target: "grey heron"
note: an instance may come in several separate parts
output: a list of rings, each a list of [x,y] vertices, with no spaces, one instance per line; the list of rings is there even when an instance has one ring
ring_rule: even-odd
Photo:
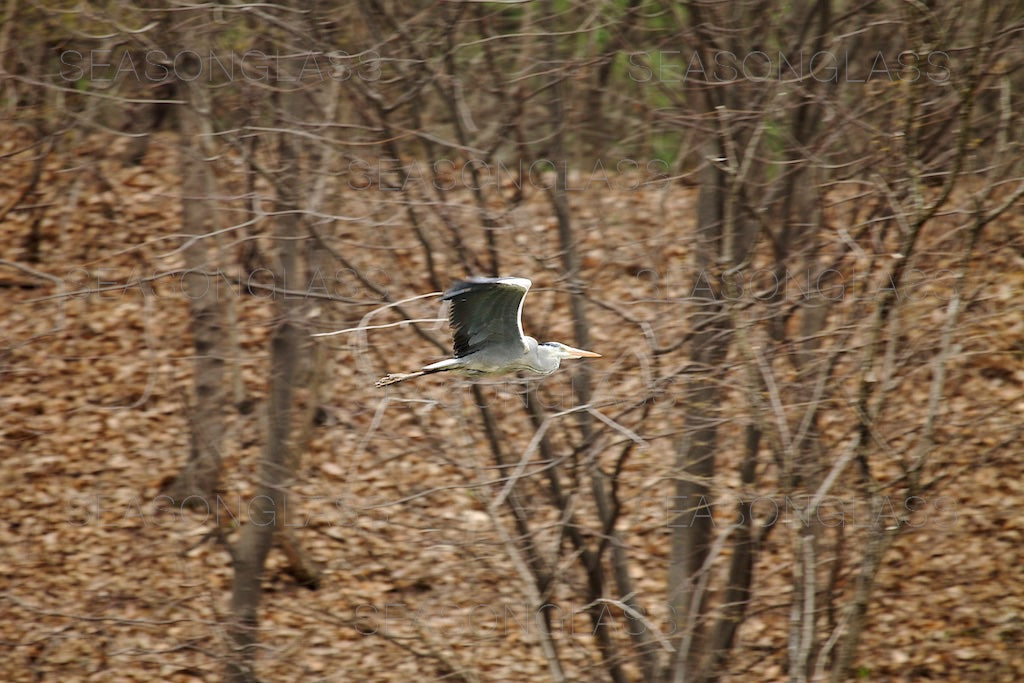
[[[522,332],[523,301],[532,283],[529,279],[514,277],[472,277],[455,283],[443,294],[441,301],[450,301],[449,322],[454,338],[454,357],[431,364],[411,373],[390,374],[377,380],[376,386],[380,387],[429,374],[450,371],[471,377],[505,374],[522,370],[539,375],[549,375],[558,369],[562,359],[600,357],[598,353],[571,347],[558,342],[540,342]]]

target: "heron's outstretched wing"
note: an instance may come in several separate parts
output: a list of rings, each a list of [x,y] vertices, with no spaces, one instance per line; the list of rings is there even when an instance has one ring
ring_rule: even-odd
[[[456,283],[445,293],[441,300],[451,301],[450,324],[454,333],[454,355],[458,358],[486,349],[493,352],[506,348],[509,353],[522,354],[527,350],[522,329],[521,315],[524,298],[532,283],[529,279],[509,277],[495,278],[474,277]]]

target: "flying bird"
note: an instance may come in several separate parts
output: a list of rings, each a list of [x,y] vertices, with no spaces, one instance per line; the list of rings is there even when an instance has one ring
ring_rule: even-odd
[[[478,377],[524,371],[544,376],[558,370],[562,359],[601,357],[598,353],[574,348],[558,342],[540,342],[522,332],[523,302],[532,282],[527,278],[507,277],[490,278],[472,277],[457,282],[443,294],[441,301],[450,301],[449,322],[454,338],[454,357],[431,364],[411,373],[390,374],[377,380],[376,386],[381,387],[429,374],[449,371],[471,377]]]

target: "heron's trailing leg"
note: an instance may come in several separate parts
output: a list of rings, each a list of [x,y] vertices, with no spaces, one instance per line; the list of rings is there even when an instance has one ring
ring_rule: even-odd
[[[389,374],[377,380],[374,386],[379,387],[387,386],[392,384],[426,375],[453,369],[458,364],[452,359],[447,359],[436,363],[426,366],[420,370],[410,373],[395,373]]]
[[[389,374],[377,380],[375,384],[376,387],[381,387],[386,386],[421,376],[428,373],[422,371],[418,371],[411,373],[395,373]]]

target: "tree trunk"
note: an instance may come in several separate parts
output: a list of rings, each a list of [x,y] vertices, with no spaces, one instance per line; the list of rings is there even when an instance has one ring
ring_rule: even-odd
[[[214,179],[203,149],[202,137],[209,129],[209,93],[200,82],[181,84],[190,103],[179,108],[179,127],[183,144],[181,159],[183,233],[192,237],[183,254],[187,270],[182,277],[182,287],[187,297],[190,311],[190,325],[195,353],[194,385],[195,401],[191,418],[191,447],[185,466],[164,492],[178,505],[210,510],[219,484],[221,468],[221,445],[224,431],[223,410],[225,399],[224,313],[218,285],[218,259],[212,253],[206,236],[215,229]]]
[[[257,640],[258,612],[261,595],[261,582],[264,564],[273,543],[275,531],[284,526],[288,487],[292,474],[289,465],[289,438],[293,384],[297,366],[298,327],[285,317],[275,331],[271,343],[271,386],[268,413],[268,433],[259,469],[260,481],[256,495],[249,506],[250,518],[233,553],[234,579],[231,602],[233,617],[230,632],[236,648],[228,663],[228,677],[230,681],[247,682],[256,681],[252,664]]]
[[[281,170],[277,184],[277,236],[279,240],[279,265],[274,280],[285,293],[276,292],[278,323],[271,340],[271,369],[266,440],[260,464],[257,493],[249,508],[252,514],[233,553],[234,577],[231,604],[233,616],[230,632],[236,648],[228,664],[228,679],[238,682],[255,680],[253,669],[263,568],[278,531],[291,565],[290,572],[306,585],[317,585],[318,571],[301,550],[287,523],[288,491],[293,482],[298,460],[291,439],[293,396],[300,364],[299,344],[298,300],[286,293],[300,288],[298,249],[301,221],[298,211],[301,180],[298,169],[298,153],[291,132],[280,133],[278,149]],[[287,93],[280,96],[282,127],[302,118],[297,111],[297,95]]]
[[[680,512],[673,524],[668,591],[670,612],[677,625],[676,654],[666,674],[666,680],[679,681],[689,678],[685,672],[695,670],[704,651],[705,630],[703,626],[704,594],[699,582],[701,570],[708,556],[713,530],[710,502],[710,481],[714,474],[718,410],[720,390],[715,374],[696,375],[686,400],[685,436],[678,447],[674,510]],[[723,245],[727,179],[722,171],[709,164],[703,173],[704,179],[698,199],[696,269],[693,294],[698,304],[692,321],[696,330],[692,343],[692,361],[700,367],[713,368],[721,364],[726,355],[732,335],[713,277]],[[714,150],[705,158],[720,158],[723,150]]]

